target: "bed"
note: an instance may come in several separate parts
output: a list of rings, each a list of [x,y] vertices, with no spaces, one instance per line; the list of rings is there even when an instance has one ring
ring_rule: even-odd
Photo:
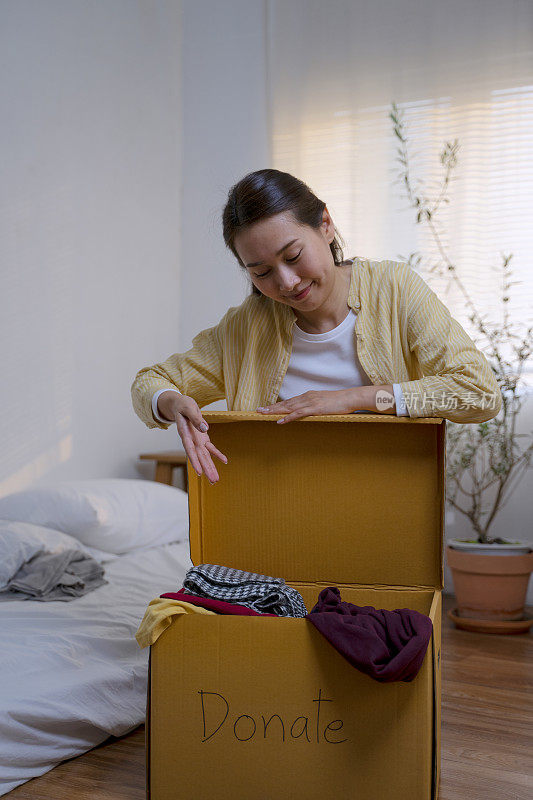
[[[134,637],[149,601],[164,592],[179,589],[191,564],[189,555],[187,495],[181,490],[146,481],[113,481],[65,482],[0,499],[0,533],[15,529],[25,535],[25,525],[40,537],[51,552],[58,546],[81,548],[104,566],[106,584],[67,602],[14,599],[0,604],[1,655],[0,706],[0,797],[31,778],[44,774],[62,761],[81,754],[113,736],[122,736],[144,723],[149,649],[141,650]]]

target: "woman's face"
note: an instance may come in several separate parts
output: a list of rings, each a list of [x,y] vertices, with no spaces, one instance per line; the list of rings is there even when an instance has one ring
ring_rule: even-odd
[[[298,223],[290,211],[281,213],[255,223],[235,237],[235,248],[249,275],[252,282],[265,296],[304,312],[318,309],[330,295],[335,282],[335,265],[330,247],[335,235],[334,225],[325,207],[321,227],[317,230]]]

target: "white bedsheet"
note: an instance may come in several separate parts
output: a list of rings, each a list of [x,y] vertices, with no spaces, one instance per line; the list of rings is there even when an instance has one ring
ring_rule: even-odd
[[[43,774],[64,760],[81,754],[104,741],[109,735],[122,736],[145,721],[147,674],[149,648],[140,649],[134,637],[149,601],[164,592],[179,590],[190,562],[188,541],[177,544],[165,545],[120,556],[104,565],[105,577],[109,583],[84,596],[68,602],[13,601],[0,605],[0,796],[33,777]]]

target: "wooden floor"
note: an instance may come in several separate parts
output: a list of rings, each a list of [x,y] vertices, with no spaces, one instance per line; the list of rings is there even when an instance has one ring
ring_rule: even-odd
[[[533,800],[533,635],[529,634],[513,636],[474,634],[455,629],[445,612],[453,606],[453,598],[445,597],[443,615],[442,773],[439,800]],[[63,763],[44,775],[27,782],[7,795],[12,800],[143,800],[145,796],[144,773],[144,726],[120,739],[111,738],[85,755]]]

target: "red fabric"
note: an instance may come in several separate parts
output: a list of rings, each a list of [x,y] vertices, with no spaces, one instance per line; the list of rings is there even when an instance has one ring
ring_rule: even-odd
[[[190,595],[185,593],[184,589],[180,589],[176,594],[171,592],[160,595],[161,598],[167,598],[185,601],[194,605],[208,609],[221,614],[232,615],[242,615],[276,617],[279,615],[258,612],[248,607],[211,598],[206,598],[194,595]]]
[[[317,603],[306,617],[320,632],[352,665],[379,682],[405,681],[410,683],[416,676],[424,659],[432,631],[432,620],[425,615],[412,609],[380,610],[370,606],[361,607],[342,601],[338,587],[327,587],[320,592]]]

